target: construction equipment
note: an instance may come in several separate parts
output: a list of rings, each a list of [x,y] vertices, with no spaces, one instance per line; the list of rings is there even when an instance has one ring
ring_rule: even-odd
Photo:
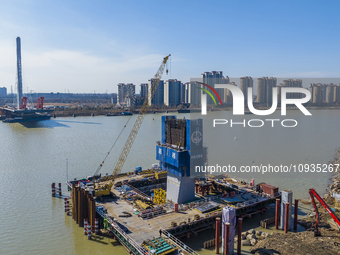
[[[157,179],[166,178],[167,175],[167,171],[162,171],[160,172],[155,172],[155,178]]]
[[[96,184],[96,180],[94,176],[93,178],[93,182],[94,188],[92,196],[97,197],[102,201],[103,201],[103,196],[111,196],[112,198],[116,198],[116,195],[110,191],[113,185],[113,182],[110,182],[104,185],[100,186],[99,186],[97,182]],[[95,185],[97,184],[97,186]]]
[[[151,88],[148,92],[147,98],[146,97],[137,117],[133,127],[130,133],[122,151],[114,169],[112,176],[106,176],[102,178],[103,181],[110,180],[109,184],[99,187],[95,188],[95,196],[101,196],[104,194],[110,194],[110,191],[113,185],[113,182],[116,177],[121,171],[128,155],[138,132],[140,128],[146,114],[151,104],[151,101],[156,91],[163,74],[166,64],[168,60],[171,55],[170,54],[164,58],[160,66],[151,83]],[[104,161],[99,168],[100,169]],[[96,172],[99,172],[98,168]]]
[[[39,97],[37,101],[37,104],[36,109],[43,109],[44,99],[46,98],[42,97]]]
[[[335,222],[337,223],[339,229],[340,227],[340,220],[333,212],[325,202],[314,189],[309,189],[309,193],[311,198],[312,203],[314,207],[317,219],[314,226],[314,236],[320,236],[321,234],[317,226],[320,219],[320,215],[317,208],[314,197],[315,197],[332,217]]]
[[[20,109],[26,109],[28,98],[26,97],[22,97],[21,100]]]

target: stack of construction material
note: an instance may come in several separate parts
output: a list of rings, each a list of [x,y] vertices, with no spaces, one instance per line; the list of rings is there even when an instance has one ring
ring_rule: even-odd
[[[261,188],[264,193],[270,195],[271,197],[278,196],[278,187],[273,186],[265,183],[260,183],[262,184],[259,184]]]

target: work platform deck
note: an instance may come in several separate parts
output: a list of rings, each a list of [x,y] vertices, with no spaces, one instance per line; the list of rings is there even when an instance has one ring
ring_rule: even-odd
[[[208,195],[204,197],[197,196],[197,200],[182,206],[182,210],[178,212],[174,212],[173,208],[165,208],[167,213],[148,219],[143,219],[134,214],[134,206],[126,200],[119,198],[122,194],[113,187],[111,191],[118,197],[114,201],[102,203],[97,202],[105,207],[109,216],[113,217],[117,221],[125,225],[129,230],[128,235],[140,244],[144,240],[151,239],[159,235],[159,230],[164,229],[176,236],[182,236],[187,234],[185,233],[193,234],[197,231],[208,228],[213,226],[215,219],[221,215],[221,208],[227,205],[234,206],[238,217],[251,217],[251,215],[261,212],[271,207],[274,203],[276,198],[272,197],[260,196],[251,189],[247,188],[243,185],[238,186],[227,183],[219,183],[216,185],[219,189],[223,188],[235,190],[236,194],[231,197],[225,197],[212,195]],[[117,178],[116,182],[124,180],[132,183],[141,178],[140,176],[133,176]],[[124,212],[132,213],[132,217],[119,217]],[[172,222],[176,222],[178,226],[172,226]]]
[[[222,216],[222,208],[227,205],[232,206],[236,209],[237,218],[250,217],[254,214],[260,213],[272,207],[277,197],[261,194],[255,191],[252,187],[245,185],[235,185],[238,183],[210,179],[206,180],[202,185],[204,188],[210,186],[215,192],[207,190],[201,190],[205,195],[197,193],[195,200],[189,203],[185,204],[176,205],[172,203],[166,203],[161,209],[161,214],[151,213],[151,216],[144,217],[145,212],[153,209],[142,210],[139,206],[132,197],[137,195],[147,201],[152,201],[152,197],[151,192],[160,185],[163,187],[166,183],[166,179],[147,178],[143,174],[139,175],[132,174],[118,176],[115,180],[115,184],[120,183],[121,187],[112,187],[111,192],[115,194],[116,198],[107,197],[100,203],[96,198],[95,202],[96,208],[104,206],[107,212],[100,214],[102,223],[107,220],[111,222],[113,234],[121,236],[122,240],[126,243],[133,243],[132,248],[144,249],[142,246],[143,242],[153,240],[159,236],[159,230],[166,234],[165,238],[172,238],[173,243],[179,242],[179,237],[195,235],[199,232],[211,228],[215,227],[216,218]],[[106,181],[101,181],[100,184],[104,185],[109,182],[108,177],[105,177]],[[69,187],[78,182],[76,180],[68,184]],[[133,216],[127,217],[122,217],[127,212]],[[120,233],[115,233],[117,230],[117,223],[120,227]],[[138,211],[143,216],[139,217],[135,212]],[[191,249],[182,243],[182,247],[187,247],[184,249]],[[159,210],[158,208],[155,204],[154,209]],[[196,184],[201,185],[198,181]],[[136,250],[136,254],[140,251]]]
[[[122,215],[124,211],[132,213],[132,206],[128,203],[121,199],[119,199],[114,201],[105,203],[99,203],[97,204],[102,205],[107,209],[108,215],[112,216],[117,221],[125,225],[129,230],[127,233],[132,238],[138,243],[142,243],[144,240],[151,239],[155,237],[159,236],[159,230],[164,229],[166,230],[171,228],[171,222],[175,221],[176,222],[187,221],[188,218],[194,219],[194,215],[199,214],[202,218],[205,215],[193,209],[183,212],[173,212],[158,216],[150,219],[144,220],[133,214],[132,217],[119,217],[119,215]]]

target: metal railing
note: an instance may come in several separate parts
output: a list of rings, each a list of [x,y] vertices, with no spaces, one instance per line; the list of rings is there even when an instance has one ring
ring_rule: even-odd
[[[116,231],[124,237],[126,241],[130,244],[142,255],[151,255],[151,253],[146,249],[140,245],[134,240],[125,233],[112,219],[108,217],[102,212],[96,209],[97,212],[102,218],[107,220]]]
[[[132,190],[138,194],[139,195],[149,200],[149,201],[153,201],[152,197],[147,195],[143,192],[140,190],[129,184],[124,184],[130,187],[131,189]]]
[[[161,229],[162,234],[164,234],[166,236],[179,247],[183,250],[189,253],[189,254],[198,255],[199,255],[198,253],[182,242],[174,236],[165,230]]]

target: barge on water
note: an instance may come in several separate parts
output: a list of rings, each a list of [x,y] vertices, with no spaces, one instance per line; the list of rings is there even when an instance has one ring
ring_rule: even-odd
[[[0,107],[0,110],[4,111],[6,115],[2,118],[4,122],[9,123],[32,122],[45,120],[49,120],[51,117],[50,113],[54,111],[53,109],[48,109],[44,108],[40,109],[19,109],[3,107]]]

